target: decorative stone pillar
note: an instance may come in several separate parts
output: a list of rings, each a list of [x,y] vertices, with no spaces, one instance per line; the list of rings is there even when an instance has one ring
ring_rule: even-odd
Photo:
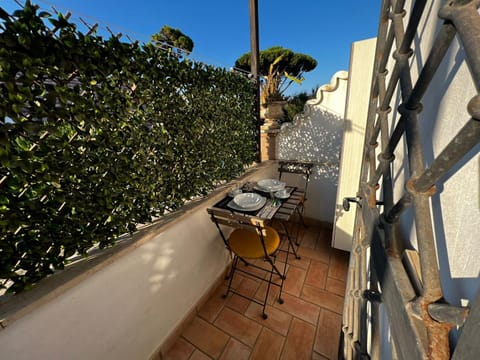
[[[261,132],[261,161],[272,160],[276,160],[276,141],[277,136],[281,129],[277,128],[272,129],[267,126],[263,125],[260,130]]]
[[[283,115],[283,105],[286,103],[283,101],[277,101],[271,102],[266,106],[262,106],[261,118],[264,118],[264,123],[261,127],[261,161],[272,160],[276,160],[276,137],[280,131],[280,127],[278,119],[281,119]]]

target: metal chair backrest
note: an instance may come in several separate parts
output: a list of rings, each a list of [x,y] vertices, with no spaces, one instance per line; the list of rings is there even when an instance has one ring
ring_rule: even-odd
[[[303,175],[305,179],[304,192],[307,193],[307,190],[310,176],[312,172],[312,169],[315,164],[311,162],[298,161],[294,160],[280,160],[278,169],[279,175],[279,180],[281,180],[283,173],[287,173]]]
[[[266,256],[267,254],[265,243],[265,237],[267,236],[265,220],[257,217],[234,213],[228,210],[211,208],[207,208],[207,212],[210,214],[212,222],[214,222],[227,248],[231,251],[228,240],[223,231],[220,225],[224,225],[233,228],[256,232],[259,237],[261,244]]]
[[[208,208],[207,211],[210,215],[213,222],[218,225],[225,225],[233,228],[237,228],[252,231],[256,231],[260,236],[265,236],[265,220],[257,217],[245,215],[234,213],[228,210],[211,208]]]

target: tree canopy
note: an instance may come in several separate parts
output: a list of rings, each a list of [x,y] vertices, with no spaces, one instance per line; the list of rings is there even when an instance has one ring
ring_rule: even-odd
[[[304,72],[308,72],[314,69],[317,65],[317,61],[310,56],[302,53],[296,53],[289,49],[284,48],[280,46],[275,46],[268,49],[260,51],[259,62],[260,73],[263,79],[262,88],[262,101],[275,100],[280,100],[283,96],[284,91],[294,82],[299,83],[303,80],[302,76]],[[244,54],[236,60],[235,67],[250,72],[251,60],[250,52]]]
[[[178,29],[175,29],[167,25],[164,25],[159,32],[151,36],[152,41],[157,42],[163,43],[168,45],[179,49],[184,52],[189,53],[193,50],[194,44],[193,40],[188,36]]]

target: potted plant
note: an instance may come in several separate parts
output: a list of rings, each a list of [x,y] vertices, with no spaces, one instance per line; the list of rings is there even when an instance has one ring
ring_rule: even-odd
[[[260,101],[262,109],[261,114],[263,113],[265,119],[277,120],[283,117],[283,106],[286,102],[285,92],[293,82],[299,84],[305,79],[302,76],[304,72],[308,72],[314,69],[317,65],[317,61],[308,55],[300,53],[296,53],[289,49],[278,46],[275,46],[260,52],[259,66],[261,77],[260,89],[261,89]],[[250,53],[246,53],[236,60],[235,67],[245,71],[250,71]]]

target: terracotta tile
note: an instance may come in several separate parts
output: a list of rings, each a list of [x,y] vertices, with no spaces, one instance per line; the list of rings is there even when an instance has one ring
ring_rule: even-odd
[[[324,288],[328,291],[343,297],[345,296],[346,284],[346,282],[342,281],[329,277],[328,276],[326,283],[326,287]]]
[[[319,237],[318,239],[322,242],[330,244],[331,243],[333,230],[332,228],[328,228],[322,227],[318,229]]]
[[[288,271],[286,276],[286,280],[284,281],[284,285],[283,290],[295,296],[299,296],[306,277],[306,271],[297,267],[291,266]]]
[[[293,238],[293,243],[297,246],[301,245],[303,243],[303,239],[305,234],[305,230],[304,230],[301,225],[300,228],[297,233],[297,229],[292,232]]]
[[[343,297],[331,293],[324,290],[309,286],[305,285],[302,290],[301,298],[312,303],[317,304],[322,307],[333,311],[339,314],[342,314],[344,299]]]
[[[244,296],[252,298],[255,294],[260,284],[260,280],[254,280],[250,278],[246,277],[242,277],[242,281],[238,284],[235,290]],[[231,293],[226,300],[225,305],[241,313],[245,312],[250,302],[251,301],[237,294]]]
[[[337,357],[340,333],[341,330],[342,316],[328,310],[322,308],[320,316],[317,333],[315,339],[314,350],[319,353],[329,358],[333,359]]]
[[[327,275],[328,273],[328,265],[324,263],[316,261],[312,261],[308,270],[307,275],[304,283],[321,289],[325,289]]]
[[[279,287],[274,285],[270,286],[269,294],[267,302],[268,304],[272,304],[277,301],[278,301]],[[263,302],[265,298],[265,297],[268,284],[269,283],[263,282],[262,283],[259,287],[255,295],[255,299],[256,299]]]
[[[213,357],[216,358],[221,354],[229,338],[229,336],[214,326],[208,323],[204,320],[198,317],[196,317],[183,333],[183,337],[204,352]]]
[[[231,338],[228,343],[220,359],[221,360],[248,360],[250,356],[251,350],[249,347],[243,344],[237,340],[233,338]]]
[[[288,264],[294,266],[307,270],[309,266],[311,261],[309,258],[305,257],[300,257],[300,259],[296,259],[293,253],[291,252],[288,257]],[[277,258],[281,261],[284,262],[286,257],[286,253],[284,252],[280,252]]]
[[[187,360],[195,349],[195,347],[191,344],[182,338],[179,338],[175,343],[166,353],[163,359],[168,360]]]
[[[315,360],[330,360],[329,358],[322,356],[322,355],[315,352],[312,353],[312,358],[310,359]],[[337,357],[333,358],[331,359],[337,359],[335,358]]]
[[[241,292],[241,293],[251,297],[254,295],[257,290],[259,286],[261,281],[256,279],[253,279],[245,277],[240,284],[236,289],[237,291]]]
[[[250,346],[253,346],[261,330],[261,326],[254,321],[228,308],[224,308],[216,319],[215,324],[216,325],[227,333],[244,343]]]
[[[242,272],[238,271],[237,270],[234,274],[232,281],[231,288],[235,289],[239,289],[242,285],[242,284],[246,278],[250,281],[257,281],[260,283],[262,281]],[[226,290],[228,288],[229,280],[230,279],[226,279],[223,284]],[[253,268],[251,267],[245,267],[243,264],[241,268]]]
[[[315,247],[318,237],[319,233],[310,229],[307,229],[304,234],[302,239],[301,246],[302,248],[306,248],[315,249]]]
[[[238,288],[245,277],[241,273],[237,272],[236,271],[233,275],[231,286],[231,287],[235,289]],[[230,279],[226,279],[224,284],[225,284],[226,287],[228,287]]]
[[[324,251],[313,249],[308,248],[300,247],[298,251],[299,256],[304,257],[305,257],[328,264],[329,264],[329,261],[330,257],[329,253]]]
[[[348,270],[349,253],[338,249],[333,249],[330,261],[329,270],[328,276],[339,280],[346,281]]]
[[[196,349],[190,358],[190,360],[211,360],[212,358],[206,355],[202,352],[200,350]]]
[[[333,232],[333,224],[331,225],[326,227],[324,226],[318,228],[319,236],[321,238],[326,238],[329,240],[331,240]]]
[[[297,228],[297,224],[294,224],[293,226],[289,228],[289,234],[293,244],[295,244],[295,246],[300,246],[297,244],[303,244],[305,236],[305,231],[300,224],[300,228]],[[288,240],[285,235],[286,240],[288,241]],[[315,236],[314,234],[311,235]]]
[[[286,336],[291,322],[292,317],[291,315],[276,308],[268,305],[265,310],[268,317],[267,319],[263,319],[262,314],[262,306],[253,302],[251,302],[246,312],[245,311],[245,316],[257,321],[261,325],[277,332],[282,335]]]
[[[289,245],[288,241],[285,241],[284,244],[285,245],[281,247],[282,251],[277,254],[277,259],[284,261],[285,258],[287,253],[289,254],[288,261],[289,259],[289,263],[291,263],[291,260],[295,259],[294,250],[298,251],[298,244],[297,246],[293,240],[293,245],[287,246]]]
[[[310,360],[311,358],[312,351],[315,334],[315,327],[305,322],[295,318],[292,321],[291,327],[287,337],[281,357],[281,359],[288,359],[297,360],[306,359]]]
[[[198,315],[209,322],[213,322],[218,315],[225,304],[226,300],[222,297],[226,291],[226,287],[223,285],[216,290],[212,296],[198,311]]]
[[[276,261],[275,265],[280,272],[282,274],[286,274],[288,271],[290,267],[290,265],[280,261]],[[280,284],[282,279],[281,280],[280,274],[279,276],[277,272],[274,272],[272,279],[273,282],[279,284]]]
[[[277,333],[267,328],[263,328],[263,329],[256,343],[252,353],[251,360],[262,360],[267,359],[272,360],[279,359],[282,349],[285,338]]]
[[[225,305],[231,309],[243,314],[246,310],[247,309],[250,302],[251,301],[236,294],[230,293],[226,300]]]
[[[275,307],[294,316],[316,325],[320,309],[317,305],[313,304],[296,297],[290,295],[285,292],[282,296],[284,300],[284,304],[280,304],[277,302],[274,303],[274,307]]]
[[[299,359],[306,358],[316,360],[335,359],[337,355],[343,305],[343,298],[348,267],[348,253],[330,247],[332,229],[316,226],[310,226],[306,229],[300,228],[300,241],[305,240],[299,249],[300,259],[296,259],[289,253],[287,279],[284,283],[283,304],[278,303],[279,286],[271,286],[266,312],[269,316],[265,321],[262,317],[262,306],[236,295],[230,294],[227,299],[222,299],[228,280],[216,290],[212,297],[198,309],[198,315],[183,333],[182,337],[168,350],[165,359],[189,359],[199,360],[211,358],[224,360],[235,359],[276,359],[281,351],[281,359]],[[263,302],[267,284],[237,271],[233,279],[233,288],[247,296],[253,296]],[[264,277],[268,276],[265,272],[248,266],[240,265],[243,269]],[[280,251],[275,261],[282,271],[286,253]],[[252,263],[262,266],[269,267],[263,260],[256,260]],[[274,281],[280,283],[280,279],[276,277]]]
[[[315,248],[317,250],[330,254],[333,249],[331,245],[332,243],[332,235],[330,230],[326,234],[324,230],[322,230],[319,235]]]
[[[305,227],[301,222],[299,218],[298,221],[298,222],[294,225],[299,226],[299,234],[300,242],[303,238],[304,234],[306,231],[306,230],[310,228],[312,231],[316,231],[314,227]]]
[[[260,277],[263,278],[266,276],[266,271],[256,268],[252,266],[246,265],[240,261],[239,262],[237,267],[242,270],[246,272]],[[269,266],[264,264],[266,263],[262,260],[258,260],[252,261],[254,260],[249,260],[249,262],[258,265],[262,267],[266,267]],[[244,273],[239,273],[244,277],[248,276],[248,275]]]
[[[281,274],[288,272],[289,266],[287,263],[285,267],[285,263],[277,259],[274,263],[274,264],[277,268]],[[270,276],[270,264],[264,261],[258,261],[258,265],[267,268],[267,270],[265,273],[264,280],[268,280]],[[278,284],[282,283],[281,282],[281,278],[279,274],[275,271],[274,270],[272,277],[272,282]],[[254,279],[259,281],[263,284],[263,280]]]
[[[288,247],[288,240],[286,236],[285,235],[283,236],[282,237],[281,243],[279,249],[284,250],[281,252],[287,251]],[[292,239],[293,243],[295,243],[294,239],[293,241]]]

